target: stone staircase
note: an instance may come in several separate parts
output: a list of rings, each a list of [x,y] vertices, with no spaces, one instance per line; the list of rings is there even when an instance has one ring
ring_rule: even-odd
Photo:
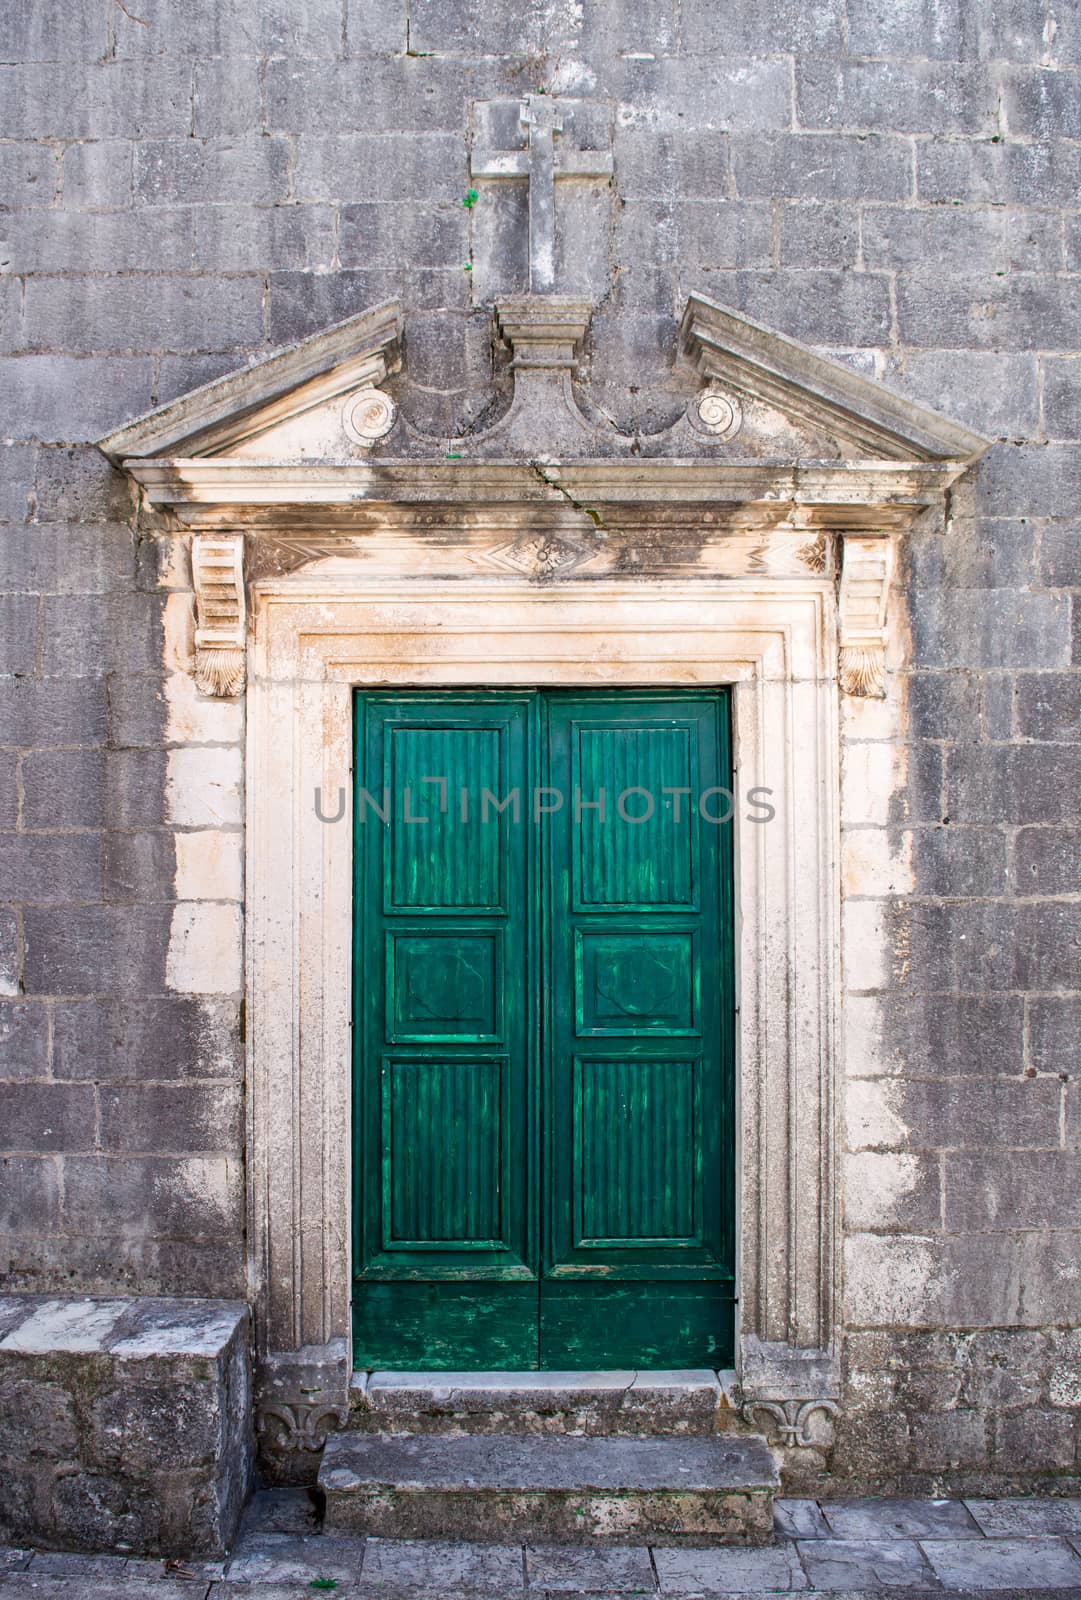
[[[636,1373],[373,1373],[354,1381],[348,1428],[328,1439],[319,1475],[328,1532],[417,1539],[450,1538],[491,1542],[581,1542],[598,1540],[752,1544],[772,1539],[772,1504],[780,1478],[767,1442],[742,1424],[725,1377],[705,1371]]]

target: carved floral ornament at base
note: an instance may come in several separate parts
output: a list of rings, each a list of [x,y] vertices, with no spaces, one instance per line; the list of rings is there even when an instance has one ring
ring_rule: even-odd
[[[731,310],[692,294],[681,322],[678,371],[689,393],[682,415],[655,435],[622,432],[588,405],[578,384],[578,353],[589,328],[591,305],[548,293],[502,299],[494,308],[496,330],[512,351],[513,392],[497,415],[497,396],[476,431],[456,438],[425,436],[402,409],[402,309],[395,301],[365,312],[165,406],[101,441],[101,449],[139,483],[145,504],[192,534],[192,573],[196,607],[196,681],[207,695],[235,695],[243,690],[246,646],[245,541],[249,579],[331,557],[358,562],[373,579],[505,579],[540,584],[762,577],[836,585],[839,686],[846,695],[883,697],[889,590],[894,540],[929,506],[941,511],[945,491],[989,445],[977,434]]]

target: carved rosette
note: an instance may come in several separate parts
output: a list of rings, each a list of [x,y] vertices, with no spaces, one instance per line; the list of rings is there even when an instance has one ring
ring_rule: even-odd
[[[217,697],[237,696],[244,688],[246,609],[243,563],[243,535],[209,536],[193,537],[191,561],[196,605],[195,680],[202,693]]]
[[[842,692],[858,697],[885,698],[885,654],[887,605],[891,557],[891,541],[886,537],[848,537],[843,540],[843,558],[838,607],[839,637],[839,679]]]

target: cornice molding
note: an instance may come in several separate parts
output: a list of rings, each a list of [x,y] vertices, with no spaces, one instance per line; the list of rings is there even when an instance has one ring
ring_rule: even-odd
[[[899,396],[884,386],[729,308],[693,293],[688,299],[680,330],[680,347],[704,379],[719,382],[747,398],[772,406],[841,442],[873,456],[893,459],[952,460],[963,470],[989,449],[990,441],[933,410]]]
[[[284,348],[235,373],[225,375],[149,413],[99,441],[99,447],[113,463],[127,465],[129,458],[163,457],[181,453],[188,458],[220,452],[275,425],[352,390],[379,384],[398,365],[403,316],[400,302],[390,301],[339,323],[314,336]]]

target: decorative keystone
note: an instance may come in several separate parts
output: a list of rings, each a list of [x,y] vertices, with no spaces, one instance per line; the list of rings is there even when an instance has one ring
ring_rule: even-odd
[[[558,296],[519,296],[500,300],[495,309],[500,332],[513,351],[512,368],[542,368],[575,371],[578,350],[588,329],[593,307],[589,301]]]
[[[201,692],[214,697],[237,696],[244,688],[246,605],[243,566],[243,535],[225,536],[195,536],[192,541],[192,570],[196,601],[195,680]]]

